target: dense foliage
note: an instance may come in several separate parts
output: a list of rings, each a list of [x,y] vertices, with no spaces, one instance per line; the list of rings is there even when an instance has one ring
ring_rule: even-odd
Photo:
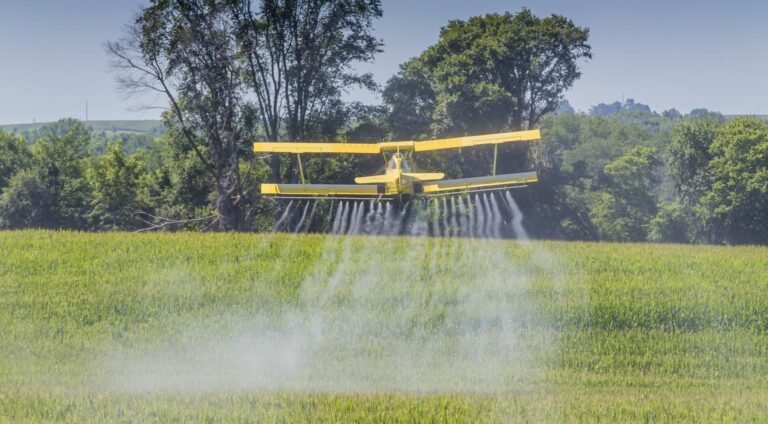
[[[389,81],[384,91],[384,100],[392,109],[391,123],[398,137],[413,138],[434,135],[442,136],[517,130],[537,127],[542,116],[556,110],[562,99],[562,95],[581,75],[578,66],[578,60],[591,58],[590,47],[587,43],[589,30],[577,26],[567,18],[557,15],[541,18],[534,15],[526,8],[518,13],[490,14],[465,21],[455,20],[442,28],[438,42],[417,57],[402,65],[400,72]]]
[[[760,118],[725,119],[720,115],[673,117],[642,111],[623,111],[608,117],[574,114],[548,115],[542,123],[543,141],[530,149],[529,160],[539,174],[541,182],[515,193],[527,217],[526,224],[534,236],[545,238],[620,241],[732,243],[767,243],[768,239],[766,148],[768,141],[768,125]],[[204,229],[215,216],[215,188],[211,187],[205,167],[176,131],[171,130],[129,155],[117,135],[109,141],[104,152],[91,142],[95,136],[76,120],[64,120],[39,130],[42,135],[31,145],[15,134],[0,133],[0,227],[5,228],[62,228],[100,230],[158,228]],[[350,183],[355,175],[375,172],[380,165],[378,158],[310,156],[304,165],[312,181]],[[363,107],[345,126],[339,135],[362,140],[376,140],[386,136],[385,110]],[[425,168],[445,170],[456,174],[472,172],[472,166],[489,158],[480,157],[475,162],[449,155],[432,155],[417,164]],[[244,185],[252,190],[270,178],[271,168],[267,161],[254,160],[240,166]],[[252,230],[272,228],[275,204],[262,198],[259,209],[254,211]],[[520,167],[520,151],[507,151],[506,166]],[[474,172],[488,172],[484,167]]]

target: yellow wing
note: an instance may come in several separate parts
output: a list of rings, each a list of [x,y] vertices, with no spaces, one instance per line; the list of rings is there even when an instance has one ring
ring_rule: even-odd
[[[445,174],[440,172],[433,173],[402,173],[402,176],[412,180],[421,181],[429,181],[440,180],[444,178]]]
[[[429,181],[440,180],[444,177],[444,173],[403,173],[401,174],[386,174],[370,176],[356,177],[354,181],[358,184],[384,184],[396,182],[401,176],[404,180],[413,181]]]
[[[410,151],[419,152],[470,147],[475,146],[540,140],[540,130],[522,131],[442,139],[425,141],[400,141],[373,143],[347,143],[343,142],[333,143],[287,142],[262,142],[254,143],[254,152],[261,153],[291,153],[295,154],[308,153],[364,154],[378,154],[388,151]]]
[[[540,131],[538,130],[523,131],[484,135],[453,138],[416,142],[414,150],[416,152],[451,149],[484,145],[531,141],[540,139]]]
[[[382,151],[378,144],[352,143],[318,143],[296,142],[259,142],[254,144],[254,152],[289,153],[299,154],[302,153],[310,153],[365,154],[378,154]]]
[[[399,177],[397,174],[384,174],[380,175],[357,177],[355,179],[356,184],[383,184],[395,182]]]
[[[536,172],[522,172],[524,173],[509,174],[451,180],[439,181],[421,184],[419,192],[428,195],[432,195],[444,193],[469,192],[496,189],[505,187],[522,186],[538,181]]]
[[[270,195],[284,197],[334,197],[334,196],[355,198],[362,197],[373,197],[385,195],[386,193],[385,187],[371,184],[364,185],[350,184],[280,184],[266,183],[261,185],[261,193],[264,195]]]

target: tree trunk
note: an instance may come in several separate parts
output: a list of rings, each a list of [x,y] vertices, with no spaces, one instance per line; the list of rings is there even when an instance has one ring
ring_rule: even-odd
[[[270,163],[272,176],[272,182],[277,183],[281,183],[281,159],[279,155],[273,153],[271,157]]]
[[[218,216],[218,230],[223,231],[242,230],[243,219],[241,206],[236,203],[241,191],[238,175],[239,159],[235,137],[232,131],[228,131],[216,138],[217,142],[213,150],[216,154],[216,190],[217,196],[215,205]],[[211,134],[212,137],[219,134]]]
[[[220,180],[217,183],[217,193],[216,208],[218,216],[218,229],[221,231],[231,231],[238,230],[240,226],[238,221],[239,209],[234,204],[232,198],[229,193],[230,185]]]

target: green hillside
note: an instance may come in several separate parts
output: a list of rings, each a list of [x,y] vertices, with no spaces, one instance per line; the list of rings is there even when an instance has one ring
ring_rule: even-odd
[[[109,134],[128,133],[149,133],[157,135],[162,134],[164,127],[162,121],[156,120],[99,120],[95,121],[88,121],[83,123],[93,132],[99,132],[104,131]],[[12,124],[6,125],[0,125],[0,130],[19,133],[36,130],[50,123],[51,122],[42,122],[40,123]]]
[[[0,233],[0,422],[101,422],[278,421],[285,422],[544,421],[621,422],[630,421],[761,422],[768,416],[768,248],[594,243],[532,242],[385,237],[225,234],[96,234],[28,231]]]

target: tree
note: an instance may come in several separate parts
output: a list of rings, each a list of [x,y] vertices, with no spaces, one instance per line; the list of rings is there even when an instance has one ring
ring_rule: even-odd
[[[671,108],[662,112],[662,116],[669,119],[678,119],[682,118],[682,114],[675,108]]]
[[[684,243],[689,243],[692,239],[691,220],[683,206],[677,203],[672,203],[660,207],[656,216],[649,222],[648,237],[648,241],[653,242]]]
[[[90,134],[83,124],[73,119],[64,119],[40,129],[41,138],[31,147],[33,155],[29,169],[20,173],[12,179],[10,184],[4,193],[0,208],[0,218],[8,227],[19,228],[28,226],[50,228],[85,228],[85,217],[89,209],[88,200],[89,188],[84,177],[85,168],[88,155],[86,149],[90,141]]]
[[[543,115],[557,110],[565,92],[581,74],[577,67],[578,60],[591,58],[590,47],[587,43],[589,30],[575,25],[567,18],[557,15],[540,19],[524,8],[518,13],[492,14],[471,18],[467,21],[455,20],[442,28],[438,42],[416,58],[403,65],[400,72],[388,82],[384,98],[392,109],[393,115],[404,117],[425,115],[419,109],[432,105],[433,133],[453,135],[505,130],[517,130],[536,127]],[[426,95],[422,101],[402,101],[405,96]],[[428,83],[434,98],[426,87]]]
[[[716,133],[721,123],[711,118],[705,117],[681,122],[674,130],[668,150],[669,164],[669,175],[680,197],[683,204],[689,208],[696,204],[701,197],[711,189],[711,177],[709,173],[709,163],[711,159],[710,147],[714,141]]]
[[[157,145],[143,157],[147,170],[141,174],[137,188],[137,202],[141,209],[139,216],[148,225],[143,228],[184,229],[195,230],[214,226],[211,217],[216,215],[215,202],[217,195],[215,187],[211,182],[210,173],[205,163],[201,162],[194,151],[189,146],[185,137],[177,126],[173,126],[159,139]],[[247,188],[247,181],[243,186]]]
[[[0,228],[9,229],[42,228],[51,226],[51,216],[56,206],[52,202],[52,196],[48,189],[40,180],[39,176],[30,171],[21,171],[13,176],[10,180],[9,186],[5,189],[0,197]]]
[[[29,166],[31,159],[31,153],[25,144],[24,139],[0,130],[0,193],[9,184],[12,177],[16,172]]]
[[[575,109],[572,107],[568,101],[564,99],[564,100],[561,101],[556,110],[555,113],[560,114],[572,114],[576,113]]]
[[[400,72],[388,81],[383,91],[382,96],[383,103],[388,107],[389,111],[387,118],[388,125],[392,132],[392,136],[396,139],[412,139],[416,140],[428,138],[432,133],[432,126],[436,109],[437,95],[430,79],[430,72],[422,61],[415,59],[400,65]]]
[[[711,189],[701,197],[700,208],[705,220],[714,231],[714,239],[734,243],[768,243],[768,123],[752,116],[729,121],[719,128],[708,152],[711,157],[709,164],[709,173],[711,177]]]
[[[647,105],[637,102],[632,98],[628,98],[625,102],[623,106],[623,110],[634,111],[638,111],[646,113],[653,113],[650,107]]]
[[[205,166],[216,188],[217,227],[224,231],[244,228],[245,209],[250,202],[240,183],[239,166],[240,157],[249,150],[249,141],[245,136],[241,73],[238,48],[234,36],[236,30],[230,19],[226,2],[201,0],[153,0],[150,6],[145,8],[129,29],[125,39],[106,44],[107,51],[114,59],[114,67],[122,72],[119,81],[122,89],[128,92],[155,91],[165,95],[170,104],[167,120],[177,126],[189,148]]]
[[[107,50],[121,74],[119,81],[122,88],[128,91],[156,91],[166,96],[170,104],[167,117],[179,130],[189,148],[203,164],[215,183],[217,222],[219,230],[241,229],[246,227],[256,205],[256,193],[243,185],[240,163],[245,158],[253,158],[250,144],[259,129],[269,140],[278,140],[284,123],[289,140],[330,132],[328,124],[337,121],[342,109],[341,92],[350,83],[372,84],[370,76],[359,76],[350,71],[350,63],[356,60],[370,60],[380,45],[371,35],[371,20],[382,14],[378,0],[292,1],[262,1],[257,8],[250,0],[153,0],[132,25],[126,38],[120,41],[107,43]],[[280,177],[280,162],[275,159],[273,165],[275,177]]]
[[[623,102],[616,101],[610,104],[601,103],[590,108],[590,115],[594,116],[605,117],[611,116],[619,113],[623,111],[637,112],[649,114],[653,113],[649,106],[638,102],[631,98],[629,98]]]
[[[705,116],[711,113],[707,108],[695,108],[690,111],[689,116],[692,117],[698,117]]]
[[[47,226],[54,228],[85,228],[85,217],[89,209],[88,202],[89,188],[85,179],[85,173],[86,161],[89,155],[87,149],[90,143],[90,133],[82,123],[74,119],[65,119],[48,125],[41,130],[43,138],[33,145],[34,163],[33,167],[42,183],[48,190],[51,197],[50,202],[54,207],[50,214]]]
[[[626,154],[608,164],[604,168],[604,182],[605,190],[598,193],[594,201],[595,205],[590,213],[591,217],[601,236],[601,239],[615,241],[642,241],[646,240],[649,221],[657,214],[657,200],[653,190],[657,183],[656,170],[662,163],[655,156],[655,149],[642,146],[636,146]]]
[[[109,146],[105,155],[98,160],[88,171],[87,176],[92,189],[91,202],[92,210],[89,215],[94,228],[111,230],[120,229],[138,229],[141,223],[137,218],[137,212],[142,209],[137,198],[137,191],[142,171],[142,164],[137,154],[128,157],[119,142]]]
[[[580,195],[585,189],[584,182],[588,180],[583,163],[568,163],[568,156],[571,151],[584,142],[583,131],[586,123],[584,117],[573,114],[550,116],[544,120],[542,131],[548,135],[530,149],[530,155],[538,173],[539,183],[531,186],[531,207],[534,212],[529,220],[533,225],[534,233],[547,237],[562,237],[570,239],[597,239],[598,235],[588,218],[585,203],[580,201]]]
[[[269,142],[281,139],[281,126],[285,127],[285,139],[289,141],[312,139],[329,132],[326,125],[341,111],[340,97],[349,86],[358,85],[372,89],[376,87],[371,74],[358,74],[351,67],[352,63],[371,61],[376,53],[380,52],[382,43],[372,35],[372,22],[382,16],[380,0],[311,0],[298,2],[291,0],[264,0],[255,7],[250,0],[242,1],[229,1],[231,14],[237,25],[237,39],[245,60],[244,69],[250,90],[254,93],[264,136]],[[273,180],[281,180],[279,155],[272,158]]]

